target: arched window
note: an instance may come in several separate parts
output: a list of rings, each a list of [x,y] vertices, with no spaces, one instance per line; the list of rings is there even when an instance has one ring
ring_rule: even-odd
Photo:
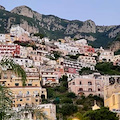
[[[112,96],[113,104],[114,106],[115,104],[115,95]]]
[[[88,91],[92,91],[92,88],[88,88]]]
[[[79,88],[79,91],[83,91],[83,88]]]

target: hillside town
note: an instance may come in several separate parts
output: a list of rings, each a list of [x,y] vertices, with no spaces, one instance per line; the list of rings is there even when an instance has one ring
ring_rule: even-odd
[[[75,101],[80,100],[84,97],[92,96],[93,97],[95,96],[100,99],[103,99],[103,104],[101,105],[98,101],[100,100],[94,99],[90,109],[94,111],[103,107],[108,107],[111,112],[117,113],[118,117],[120,114],[120,73],[116,70],[120,70],[120,55],[115,55],[114,52],[109,49],[99,48],[95,48],[90,45],[87,40],[83,39],[77,39],[69,37],[65,37],[64,39],[51,40],[39,33],[33,34],[30,33],[18,25],[11,25],[10,33],[4,34],[0,34],[0,61],[11,61],[22,68],[25,72],[26,76],[26,80],[23,86],[22,77],[14,71],[11,71],[11,67],[5,66],[0,68],[0,85],[7,87],[12,93],[12,110],[15,116],[9,119],[12,120],[37,120],[35,114],[31,111],[25,110],[26,108],[30,108],[40,110],[48,117],[44,120],[50,119],[51,120],[63,120],[65,114],[68,118],[67,112],[66,115],[63,110],[61,113],[59,109],[63,109],[65,103],[61,97],[62,95],[71,94],[75,96],[74,98],[68,97],[72,102],[72,105],[76,105]],[[77,105],[78,111],[81,109],[86,108],[80,104]],[[113,71],[107,72],[111,64]],[[24,109],[24,112],[21,113],[19,112]],[[67,103],[71,102],[66,100],[66,104]],[[73,110],[72,114],[77,111]],[[60,104],[62,101],[64,104]],[[60,92],[60,94],[56,94]],[[72,109],[73,107],[69,108]]]

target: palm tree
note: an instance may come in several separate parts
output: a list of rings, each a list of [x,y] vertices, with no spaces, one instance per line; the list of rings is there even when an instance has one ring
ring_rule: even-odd
[[[8,118],[13,114],[8,111],[11,111],[12,99],[12,93],[7,87],[0,85],[0,120],[6,119],[7,120],[7,118]]]
[[[18,76],[22,78],[22,82],[23,86],[25,86],[26,78],[26,73],[20,65],[15,63],[12,59],[4,58],[3,58],[0,63],[1,67],[6,70],[9,69],[16,73]]]

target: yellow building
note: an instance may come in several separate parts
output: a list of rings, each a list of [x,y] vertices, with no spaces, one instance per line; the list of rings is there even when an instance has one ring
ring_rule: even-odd
[[[119,86],[116,82],[116,84],[108,86],[105,86],[104,89],[104,104],[107,108],[108,106],[111,111],[116,111],[120,110],[120,84]]]
[[[35,73],[30,72],[30,74],[28,71],[27,76],[26,86],[24,87],[23,88],[21,78],[16,76],[15,73],[9,70],[6,71],[2,71],[1,73],[0,80],[0,84],[7,86],[12,91],[14,99],[13,100],[13,107],[16,107],[28,105],[32,106],[35,105],[39,105],[41,102],[42,98],[47,98],[47,96],[46,89],[41,87],[40,83],[39,74],[40,73],[34,72]]]
[[[104,86],[104,106],[109,108],[109,110],[112,110],[110,111],[117,113],[120,117],[120,77],[118,76],[114,77],[109,78],[109,84]]]

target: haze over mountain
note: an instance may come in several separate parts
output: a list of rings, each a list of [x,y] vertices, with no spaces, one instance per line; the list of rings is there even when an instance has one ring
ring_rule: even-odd
[[[96,47],[100,47],[101,46],[106,47],[112,41],[113,41],[120,31],[120,25],[112,26],[97,26],[94,21],[90,20],[85,21],[73,20],[72,21],[59,18],[59,17],[52,15],[44,15],[32,10],[32,9],[26,6],[21,6],[17,7],[10,11],[6,11],[6,10],[2,8],[5,8],[1,6],[0,9],[0,33],[4,33],[9,32],[10,27],[14,24],[18,24],[26,30],[31,33],[35,33],[39,32],[43,34],[52,39],[64,38],[65,36],[69,36],[73,38],[78,38],[76,39],[84,38],[86,39],[92,44]]]

